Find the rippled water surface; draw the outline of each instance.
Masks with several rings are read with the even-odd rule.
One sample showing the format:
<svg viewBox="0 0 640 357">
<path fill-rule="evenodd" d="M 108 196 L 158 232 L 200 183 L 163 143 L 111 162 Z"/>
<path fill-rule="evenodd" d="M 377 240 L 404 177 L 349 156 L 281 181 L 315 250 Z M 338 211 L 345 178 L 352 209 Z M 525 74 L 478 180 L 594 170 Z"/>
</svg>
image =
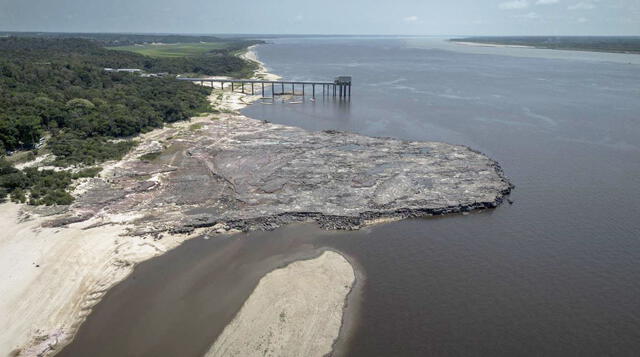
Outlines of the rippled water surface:
<svg viewBox="0 0 640 357">
<path fill-rule="evenodd" d="M 639 56 L 539 50 L 468 48 L 434 39 L 342 39 L 279 39 L 258 48 L 258 55 L 271 71 L 288 79 L 323 80 L 345 73 L 354 77 L 353 98 L 347 103 L 321 97 L 301 104 L 255 105 L 244 110 L 251 117 L 318 130 L 335 129 L 415 140 L 436 140 L 471 146 L 498 160 L 517 188 L 511 197 L 515 203 L 490 212 L 439 219 L 413 220 L 376 227 L 361 232 L 337 235 L 327 242 L 356 258 L 366 274 L 358 329 L 350 343 L 350 355 L 364 356 L 457 355 L 636 355 L 640 348 L 640 75 Z"/>
<path fill-rule="evenodd" d="M 370 227 L 356 232 L 324 232 L 310 225 L 296 225 L 269 232 L 193 241 L 139 266 L 131 277 L 111 290 L 91 315 L 63 356 L 199 356 L 206 351 L 265 273 L 292 260 L 312 256 L 327 246 L 348 254 L 364 274 L 350 315 L 356 328 L 338 350 L 347 356 L 636 356 L 640 350 L 640 64 L 639 56 L 523 49 L 468 48 L 434 39 L 276 39 L 258 49 L 258 54 L 272 71 L 292 80 L 325 80 L 344 73 L 354 76 L 353 98 L 349 102 L 319 97 L 315 102 L 255 104 L 244 111 L 248 116 L 315 130 L 335 129 L 415 140 L 436 140 L 471 146 L 498 160 L 517 188 L 510 198 L 515 202 L 490 211 L 432 219 L 416 219 Z"/>
</svg>

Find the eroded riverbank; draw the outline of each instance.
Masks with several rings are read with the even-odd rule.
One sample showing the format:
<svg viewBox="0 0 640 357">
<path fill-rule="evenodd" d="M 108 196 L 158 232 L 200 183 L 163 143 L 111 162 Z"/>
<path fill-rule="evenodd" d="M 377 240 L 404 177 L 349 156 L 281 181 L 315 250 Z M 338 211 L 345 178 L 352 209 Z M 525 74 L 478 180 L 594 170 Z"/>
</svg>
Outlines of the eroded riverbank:
<svg viewBox="0 0 640 357">
<path fill-rule="evenodd" d="M 126 294 L 121 301 L 100 303 L 80 330 L 77 340 L 65 350 L 97 355 L 96 348 L 111 355 L 132 353 L 158 355 L 172 352 L 184 355 L 204 353 L 245 301 L 262 276 L 284 264 L 318 255 L 323 250 L 300 237 L 310 236 L 309 231 L 272 243 L 277 249 L 252 246 L 237 256 L 239 245 L 230 244 L 224 249 L 206 253 L 216 255 L 215 263 L 244 268 L 231 271 L 204 262 L 197 264 L 182 255 L 185 280 L 167 286 L 167 269 L 177 269 L 176 264 L 162 265 L 156 259 L 146 264 L 159 272 L 157 289 L 140 292 L 141 299 L 132 299 L 136 294 L 120 288 L 132 285 L 147 288 L 134 274 L 114 289 L 109 288 L 131 273 L 136 264 L 169 251 L 192 237 L 210 238 L 215 242 L 227 240 L 221 234 L 255 230 L 270 230 L 293 222 L 317 222 L 326 228 L 356 229 L 383 220 L 435 215 L 495 207 L 512 188 L 494 161 L 466 147 L 439 143 L 411 142 L 386 138 L 373 138 L 342 132 L 315 132 L 253 120 L 235 112 L 253 99 L 237 93 L 214 92 L 211 99 L 222 112 L 180 123 L 140 136 L 141 144 L 122 161 L 108 165 L 100 178 L 88 180 L 76 190 L 77 201 L 64 213 L 42 218 L 36 210 L 26 213 L 37 217 L 19 238 L 27 250 L 42 229 L 55 233 L 77 231 L 70 239 L 90 250 L 103 247 L 100 254 L 88 255 L 73 247 L 65 251 L 70 259 L 45 273 L 65 278 L 70 272 L 78 276 L 73 285 L 63 284 L 52 286 L 26 280 L 24 271 L 11 278 L 35 288 L 24 290 L 16 300 L 28 301 L 42 297 L 41 287 L 51 298 L 46 307 L 27 306 L 41 319 L 25 320 L 16 315 L 4 321 L 9 326 L 19 326 L 22 332 L 8 339 L 2 350 L 30 355 L 54 353 L 67 343 L 103 294 Z M 234 283 L 238 290 L 211 291 L 225 284 L 192 293 L 187 287 L 213 281 Z M 90 238 L 108 230 L 117 231 L 105 245 L 92 245 Z M 219 274 L 218 279 L 189 276 L 199 269 L 211 269 Z M 48 261 L 57 260 L 60 251 L 43 252 Z M 203 309 L 211 301 L 218 301 L 208 318 Z M 82 272 L 94 271 L 97 275 L 86 281 Z M 166 337 L 166 344 L 157 345 L 158 334 Z M 62 315 L 52 315 L 47 309 L 59 309 Z M 120 328 L 125 320 L 129 326 L 129 330 Z M 5 308 L 9 311 L 16 306 L 9 303 Z"/>
<path fill-rule="evenodd" d="M 326 247 L 320 240 L 332 233 L 308 224 L 295 224 L 270 232 L 261 231 L 232 235 L 221 235 L 207 239 L 193 239 L 166 254 L 138 265 L 130 277 L 110 290 L 89 317 L 72 343 L 61 352 L 59 356 L 111 356 L 132 354 L 146 356 L 203 356 L 233 320 L 264 277 L 278 269 L 290 267 L 292 263 L 313 260 L 325 253 Z M 347 318 L 356 319 L 357 301 L 362 279 L 360 272 L 354 271 L 358 278 L 348 299 Z M 317 324 L 341 324 L 342 313 L 341 308 L 331 316 L 318 316 Z M 242 325 L 230 334 L 232 339 L 243 340 L 248 330 L 255 334 L 265 332 Z M 291 312 L 313 309 L 312 301 L 292 300 L 290 307 Z M 314 282 L 306 280 L 311 276 L 299 275 L 286 282 L 287 287 L 290 283 L 295 294 L 295 285 L 305 286 Z M 349 281 L 349 267 L 339 272 L 328 271 L 327 278 Z M 336 330 L 326 339 L 319 339 L 321 350 L 331 349 Z M 286 325 L 282 336 L 271 336 L 277 338 L 296 332 L 299 324 Z M 288 341 L 283 352 L 294 351 L 301 347 L 297 341 Z M 312 287 L 320 299 L 325 292 L 322 284 Z M 320 270 L 313 269 L 308 272 L 314 276 L 330 265 L 321 264 Z M 276 323 L 280 321 L 278 311 Z M 359 265 L 352 261 L 354 268 Z"/>
</svg>

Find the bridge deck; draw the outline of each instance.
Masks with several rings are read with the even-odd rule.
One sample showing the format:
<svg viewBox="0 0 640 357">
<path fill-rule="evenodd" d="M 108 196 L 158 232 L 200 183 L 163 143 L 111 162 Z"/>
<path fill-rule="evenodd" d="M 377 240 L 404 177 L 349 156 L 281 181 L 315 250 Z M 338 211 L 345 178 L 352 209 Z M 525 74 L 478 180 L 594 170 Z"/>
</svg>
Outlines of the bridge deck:
<svg viewBox="0 0 640 357">
<path fill-rule="evenodd" d="M 335 85 L 335 82 L 315 81 L 271 81 L 267 80 L 247 79 L 222 79 L 200 78 L 178 78 L 176 79 L 184 81 L 201 82 L 206 82 L 229 83 L 251 83 L 278 84 L 293 84 L 316 85 Z"/>
<path fill-rule="evenodd" d="M 255 92 L 255 84 L 261 85 L 261 90 L 263 97 L 265 94 L 265 84 L 271 87 L 271 94 L 274 99 L 276 95 L 284 95 L 284 91 L 285 85 L 291 85 L 291 93 L 296 93 L 295 88 L 296 85 L 301 85 L 302 89 L 302 96 L 305 96 L 305 86 L 311 86 L 312 91 L 311 94 L 315 99 L 316 93 L 316 86 L 320 87 L 323 96 L 338 96 L 341 98 L 350 98 L 351 94 L 351 77 L 345 76 L 337 78 L 334 82 L 322 81 L 285 81 L 281 80 L 277 81 L 270 80 L 250 79 L 228 79 L 206 78 L 184 78 L 178 77 L 177 79 L 182 81 L 199 82 L 203 84 L 207 82 L 211 83 L 212 88 L 214 83 L 220 83 L 224 91 L 224 84 L 231 84 L 231 90 L 235 91 L 234 85 L 238 83 L 242 93 L 245 93 L 245 84 L 249 84 L 252 96 Z M 281 93 L 276 93 L 275 89 L 276 85 L 281 89 Z M 344 77 L 348 80 L 343 80 Z"/>
</svg>

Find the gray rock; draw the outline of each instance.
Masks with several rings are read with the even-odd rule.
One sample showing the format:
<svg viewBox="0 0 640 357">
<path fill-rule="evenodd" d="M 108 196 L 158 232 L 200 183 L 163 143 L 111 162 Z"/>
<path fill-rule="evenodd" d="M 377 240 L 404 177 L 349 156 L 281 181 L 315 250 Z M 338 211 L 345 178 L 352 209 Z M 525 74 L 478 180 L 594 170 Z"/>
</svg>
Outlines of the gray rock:
<svg viewBox="0 0 640 357">
<path fill-rule="evenodd" d="M 484 155 L 466 147 L 434 142 L 411 142 L 388 138 L 375 138 L 335 131 L 315 132 L 238 117 L 207 123 L 202 130 L 184 137 L 167 149 L 172 155 L 162 154 L 161 159 L 148 162 L 134 160 L 122 166 L 117 177 L 99 184 L 74 206 L 75 210 L 97 211 L 96 205 L 103 205 L 99 209 L 118 213 L 130 211 L 147 214 L 141 223 L 154 226 L 154 231 L 169 231 L 175 233 L 190 233 L 194 228 L 209 227 L 244 230 L 273 229 L 290 222 L 315 221 L 326 229 L 357 229 L 368 221 L 383 218 L 402 218 L 435 215 L 496 207 L 513 187 L 504 176 L 498 164 Z M 149 172 L 163 172 L 160 185 L 142 184 L 134 178 Z"/>
</svg>

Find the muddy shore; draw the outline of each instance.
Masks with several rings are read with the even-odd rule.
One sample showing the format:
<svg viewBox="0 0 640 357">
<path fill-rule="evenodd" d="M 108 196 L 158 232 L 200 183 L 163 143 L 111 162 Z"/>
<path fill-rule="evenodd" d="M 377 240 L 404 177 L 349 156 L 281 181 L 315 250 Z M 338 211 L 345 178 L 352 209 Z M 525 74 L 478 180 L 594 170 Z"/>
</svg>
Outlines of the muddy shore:
<svg viewBox="0 0 640 357">
<path fill-rule="evenodd" d="M 260 231 L 230 236 L 222 235 L 208 239 L 192 239 L 177 249 L 138 265 L 130 277 L 110 290 L 94 309 L 72 343 L 61 352 L 59 356 L 76 356 L 80 355 L 103 356 L 125 355 L 129 353 L 152 356 L 202 356 L 209 350 L 218 337 L 233 320 L 264 277 L 271 272 L 287 267 L 293 263 L 317 258 L 327 250 L 317 239 L 332 233 L 308 224 L 296 224 L 271 232 Z M 349 306 L 345 314 L 345 318 L 357 319 L 356 299 L 362 286 L 360 273 L 356 272 L 358 279 L 346 302 Z M 311 308 L 305 301 L 296 300 L 293 308 Z M 340 316 L 330 316 L 325 321 L 340 324 Z M 330 350 L 333 340 L 323 340 L 323 347 Z M 298 282 L 304 284 L 310 282 L 300 278 Z M 233 337 L 241 338 L 245 333 L 238 333 Z M 332 274 L 337 280 L 341 275 Z M 295 280 L 284 284 L 296 284 Z"/>
<path fill-rule="evenodd" d="M 285 267 L 273 271 L 264 276 L 233 320 L 225 329 L 205 356 L 209 357 L 224 356 L 315 356 L 321 357 L 331 353 L 333 343 L 337 338 L 342 322 L 342 312 L 346 298 L 355 280 L 355 274 L 349 262 L 340 254 L 332 251 L 325 251 L 319 257 L 308 260 L 294 262 Z"/>
<path fill-rule="evenodd" d="M 2 304 L 6 326 L 0 345 L 0 354 L 50 355 L 69 342 L 89 314 L 90 318 L 80 331 L 91 331 L 90 322 L 102 316 L 98 309 L 91 311 L 106 294 L 118 294 L 119 288 L 135 281 L 135 275 L 115 288 L 110 288 L 131 274 L 138 263 L 165 253 L 194 237 L 213 239 L 242 231 L 271 230 L 294 222 L 318 222 L 325 228 L 355 229 L 381 221 L 497 207 L 511 188 L 497 164 L 483 155 L 465 147 L 438 143 L 416 143 L 384 138 L 369 138 L 349 133 L 327 132 L 315 133 L 300 129 L 256 121 L 239 115 L 236 111 L 257 98 L 229 92 L 214 92 L 211 99 L 221 112 L 180 123 L 142 135 L 140 145 L 120 162 L 108 164 L 101 177 L 84 182 L 76 190 L 77 202 L 61 212 L 46 214 L 26 207 L 6 206 L 1 211 L 3 222 L 17 222 L 11 237 L 0 240 L 0 251 L 18 253 L 6 262 L 40 270 L 11 270 L 1 289 L 14 297 Z M 290 251 L 258 269 L 243 270 L 250 279 L 229 297 L 236 304 L 245 300 L 262 276 L 282 265 L 283 261 L 306 259 L 319 254 L 318 247 L 310 245 L 293 255 Z M 148 311 L 143 319 L 166 319 L 157 311 L 163 304 L 143 299 L 130 308 Z M 225 326 L 212 327 L 207 344 L 203 340 L 197 352 L 205 352 Z M 41 237 L 49 237 L 50 249 L 39 249 Z M 239 307 L 221 312 L 229 322 Z M 158 299 L 168 302 L 177 295 L 160 294 Z M 174 341 L 187 332 L 172 330 Z M 33 318 L 25 319 L 19 312 L 28 309 Z M 239 278 L 229 271 L 222 279 Z M 195 319 L 203 326 L 212 321 Z M 140 336 L 140 346 L 149 337 Z M 154 266 L 161 272 L 169 267 Z M 37 251 L 36 260 L 32 254 L 19 254 Z"/>
</svg>

